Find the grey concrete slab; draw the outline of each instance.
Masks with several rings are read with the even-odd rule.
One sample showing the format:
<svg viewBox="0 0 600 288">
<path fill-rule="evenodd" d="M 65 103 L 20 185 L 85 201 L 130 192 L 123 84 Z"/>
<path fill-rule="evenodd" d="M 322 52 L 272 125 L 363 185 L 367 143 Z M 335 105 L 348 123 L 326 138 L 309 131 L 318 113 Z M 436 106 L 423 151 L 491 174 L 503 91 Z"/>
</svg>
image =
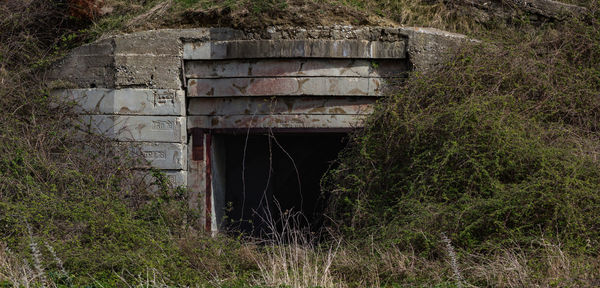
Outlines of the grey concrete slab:
<svg viewBox="0 0 600 288">
<path fill-rule="evenodd" d="M 145 161 L 136 166 L 136 168 L 153 168 L 173 170 L 187 170 L 187 148 L 185 144 L 177 143 L 138 142 L 120 142 L 116 144 L 123 149 L 128 149 L 134 155 L 139 157 Z"/>
<path fill-rule="evenodd" d="M 193 78 L 255 77 L 276 76 L 280 77 L 289 76 L 341 76 L 368 77 L 370 73 L 371 62 L 367 61 L 339 59 L 265 59 L 260 61 L 254 60 L 232 60 L 210 61 L 186 61 L 186 77 Z"/>
<path fill-rule="evenodd" d="M 100 55 L 92 55 L 72 53 L 55 64 L 49 71 L 46 76 L 50 80 L 56 80 L 68 83 L 80 88 L 86 88 L 97 87 L 110 88 L 114 87 L 115 72 L 114 65 L 114 60 L 112 55 L 98 54 Z"/>
<path fill-rule="evenodd" d="M 188 60 L 233 59 L 262 58 L 362 58 L 368 59 L 391 58 L 406 58 L 406 42 L 403 40 L 399 40 L 395 43 L 380 43 L 376 41 L 361 40 L 357 39 L 339 40 L 313 39 L 307 39 L 303 40 L 236 40 L 226 41 L 192 42 L 184 43 L 183 48 L 183 59 Z"/>
<path fill-rule="evenodd" d="M 81 115 L 79 124 L 81 128 L 91 132 L 100 134 L 121 141 L 147 141 L 158 142 L 185 143 L 186 137 L 186 118 L 174 116 L 132 116 L 110 115 Z"/>
<path fill-rule="evenodd" d="M 66 102 L 73 103 L 75 111 L 82 114 L 105 114 L 128 115 L 162 115 L 185 116 L 185 94 L 183 90 L 158 89 L 129 89 L 131 88 L 119 89 L 89 88 L 91 89 L 66 89 L 56 90 L 51 93 L 58 98 Z"/>
<path fill-rule="evenodd" d="M 263 59 L 259 60 L 253 59 L 247 60 L 241 59 L 239 60 L 222 60 L 212 61 L 208 60 L 186 61 L 185 68 L 187 78 L 222 78 L 245 77 L 304 77 L 308 76 L 327 77 L 403 77 L 409 68 L 407 60 L 377 60 L 321 59 Z"/>
<path fill-rule="evenodd" d="M 114 55 L 115 75 L 115 87 L 122 88 L 143 88 L 166 89 L 179 89 L 183 86 L 180 79 L 181 69 L 181 58 L 177 56 L 167 56 L 129 55 Z"/>
<path fill-rule="evenodd" d="M 383 81 L 379 78 L 334 77 L 280 77 L 276 78 L 236 78 L 214 79 L 188 79 L 188 97 L 215 97 L 238 96 L 283 96 L 316 95 L 324 96 L 328 95 L 343 96 L 377 96 L 381 95 L 381 88 Z"/>
<path fill-rule="evenodd" d="M 414 69 L 420 71 L 426 71 L 442 64 L 447 59 L 449 53 L 461 46 L 471 42 L 478 42 L 468 38 L 464 35 L 448 32 L 433 28 L 411 27 L 403 27 L 399 28 L 400 32 L 408 36 L 407 53 Z"/>
<path fill-rule="evenodd" d="M 188 128 L 195 128 L 220 129 L 241 128 L 353 128 L 362 127 L 365 119 L 367 115 L 321 115 L 299 114 L 293 115 L 240 115 L 218 116 L 188 116 Z"/>
<path fill-rule="evenodd" d="M 204 115 L 211 116 L 240 115 L 264 115 L 287 114 L 339 115 L 348 114 L 370 114 L 373 110 L 373 106 L 378 99 L 375 97 L 314 97 L 281 97 L 277 98 L 267 97 L 235 97 L 219 98 L 215 97 L 191 98 L 188 107 L 188 115 Z"/>
</svg>

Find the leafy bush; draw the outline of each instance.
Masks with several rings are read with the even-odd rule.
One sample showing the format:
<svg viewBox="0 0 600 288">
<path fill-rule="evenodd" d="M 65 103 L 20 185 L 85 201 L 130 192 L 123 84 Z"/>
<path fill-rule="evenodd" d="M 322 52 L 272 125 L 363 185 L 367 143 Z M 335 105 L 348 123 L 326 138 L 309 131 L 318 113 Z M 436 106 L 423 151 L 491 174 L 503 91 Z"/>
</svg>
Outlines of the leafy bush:
<svg viewBox="0 0 600 288">
<path fill-rule="evenodd" d="M 355 145 L 344 152 L 339 168 L 332 172 L 327 179 L 335 200 L 330 208 L 333 217 L 349 235 L 364 235 L 365 231 L 379 235 L 380 240 L 399 244 L 429 256 L 440 255 L 440 233 L 446 233 L 458 247 L 474 252 L 484 252 L 508 246 L 534 247 L 533 240 L 543 238 L 559 239 L 568 249 L 597 255 L 600 238 L 600 165 L 597 160 L 600 116 L 598 97 L 600 89 L 600 23 L 596 17 L 591 23 L 573 19 L 570 23 L 550 25 L 538 30 L 504 31 L 483 35 L 482 39 L 495 39 L 493 45 L 485 41 L 464 49 L 439 71 L 413 76 L 393 96 L 381 102 L 378 110 L 370 119 L 366 129 L 354 136 Z"/>
</svg>

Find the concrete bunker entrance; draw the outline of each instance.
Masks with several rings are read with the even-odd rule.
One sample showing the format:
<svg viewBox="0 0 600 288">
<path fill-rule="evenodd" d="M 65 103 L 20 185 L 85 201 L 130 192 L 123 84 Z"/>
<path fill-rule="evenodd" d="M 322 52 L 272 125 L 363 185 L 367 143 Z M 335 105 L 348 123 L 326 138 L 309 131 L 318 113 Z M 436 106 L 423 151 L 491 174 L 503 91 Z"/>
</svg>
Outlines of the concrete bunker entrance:
<svg viewBox="0 0 600 288">
<path fill-rule="evenodd" d="M 376 101 L 383 95 L 384 85 L 404 79 L 409 66 L 405 58 L 370 59 L 361 55 L 345 56 L 343 48 L 339 54 L 294 55 L 286 57 L 221 59 L 185 59 L 187 125 L 191 140 L 188 145 L 192 152 L 188 167 L 188 187 L 198 195 L 198 209 L 204 209 L 205 230 L 213 232 L 234 231 L 256 237 L 268 237 L 270 233 L 281 232 L 283 221 L 293 215 L 294 228 L 317 231 L 321 227 L 327 196 L 321 193 L 321 178 L 344 146 L 348 132 L 361 127 L 366 116 L 372 112 Z M 308 42 L 300 43 L 316 51 L 321 44 L 336 47 L 336 42 Z M 200 44 L 190 45 L 190 55 L 209 55 L 193 52 L 210 46 Z M 361 42 L 344 42 L 338 44 L 357 48 Z M 262 46 L 260 41 L 243 44 Z M 227 48 L 227 52 L 240 50 L 233 46 Z M 282 41 L 279 46 L 284 47 L 291 42 Z M 283 49 L 281 53 L 294 50 Z"/>
<path fill-rule="evenodd" d="M 347 133 L 334 130 L 303 130 L 281 132 L 271 130 L 248 133 L 224 133 L 212 135 L 212 177 L 216 224 L 219 230 L 240 232 L 255 237 L 268 237 L 271 232 L 281 232 L 284 219 L 293 218 L 295 228 L 317 231 L 323 222 L 323 214 L 328 196 L 321 191 L 321 179 L 334 162 L 338 154 L 346 145 Z"/>
<path fill-rule="evenodd" d="M 122 149 L 129 149 L 143 160 L 135 167 L 144 180 L 149 179 L 147 171 L 151 168 L 162 170 L 173 185 L 188 187 L 190 207 L 199 212 L 198 227 L 214 233 L 222 228 L 261 232 L 260 227 L 247 228 L 250 221 L 256 226 L 263 225 L 252 217 L 265 190 L 270 194 L 266 206 L 272 211 L 276 199 L 283 210 L 294 209 L 308 215 L 307 223 L 319 223 L 318 204 L 309 207 L 320 192 L 316 185 L 330 159 L 335 158 L 344 132 L 363 127 L 365 117 L 372 113 L 376 102 L 386 94 L 385 87 L 403 81 L 410 71 L 426 69 L 436 64 L 443 50 L 462 41 L 465 37 L 431 29 L 392 27 L 350 27 L 341 26 L 310 29 L 272 27 L 265 30 L 240 30 L 221 28 L 146 31 L 114 36 L 77 48 L 55 65 L 49 78 L 68 82 L 70 87 L 53 91 L 66 101 L 78 103 L 75 108 L 81 115 L 81 128 L 113 138 Z M 240 146 L 243 142 L 246 149 L 246 156 L 264 156 L 256 159 L 247 158 L 240 164 Z M 296 180 L 288 158 L 294 158 L 301 181 Z M 246 181 L 240 192 L 241 174 Z M 244 205 L 238 204 L 243 195 L 245 199 Z M 265 168 L 269 162 L 272 169 Z M 285 149 L 280 149 L 275 140 Z"/>
</svg>

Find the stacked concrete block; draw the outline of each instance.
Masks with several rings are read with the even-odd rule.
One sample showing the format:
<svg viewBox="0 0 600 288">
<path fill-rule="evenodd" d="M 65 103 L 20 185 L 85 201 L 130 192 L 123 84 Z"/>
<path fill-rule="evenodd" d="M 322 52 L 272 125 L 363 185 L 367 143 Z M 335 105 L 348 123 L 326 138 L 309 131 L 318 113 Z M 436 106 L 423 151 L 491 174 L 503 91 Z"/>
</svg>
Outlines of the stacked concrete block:
<svg viewBox="0 0 600 288">
<path fill-rule="evenodd" d="M 137 167 L 140 171 L 140 177 L 148 181 L 148 176 L 143 172 L 152 167 L 164 171 L 174 186 L 187 186 L 187 144 L 185 96 L 181 79 L 181 53 L 182 49 L 181 32 L 168 31 L 150 31 L 126 35 L 114 36 L 76 49 L 56 65 L 49 73 L 49 78 L 59 80 L 71 89 L 62 89 L 54 91 L 64 101 L 73 103 L 75 111 L 81 114 L 79 126 L 89 131 L 115 139 L 118 146 L 128 150 L 143 160 Z M 194 35 L 202 34 L 195 30 Z"/>
<path fill-rule="evenodd" d="M 271 58 L 247 59 L 188 60 L 184 64 L 187 82 L 188 112 L 188 126 L 206 129 L 274 128 L 297 129 L 349 129 L 361 127 L 366 114 L 370 114 L 374 104 L 383 93 L 384 84 L 390 79 L 404 79 L 409 68 L 408 62 L 403 55 L 397 59 L 350 59 L 309 57 L 305 55 L 304 58 L 293 59 Z M 230 54 L 222 54 L 220 58 L 237 57 L 238 50 L 232 50 Z M 194 46 L 184 45 L 184 55 L 190 49 L 195 50 Z M 403 52 L 404 48 L 400 46 L 399 51 Z M 337 51 L 341 56 L 344 51 Z"/>
<path fill-rule="evenodd" d="M 72 105 L 74 110 L 81 114 L 78 126 L 83 129 L 115 139 L 115 144 L 121 149 L 127 149 L 131 154 L 144 159 L 136 167 L 143 170 L 153 168 L 164 170 L 176 186 L 186 185 L 187 158 L 185 104 L 185 96 L 182 90 L 162 89 L 128 88 L 120 89 L 110 88 L 76 88 L 56 90 L 53 92 L 57 98 Z"/>
</svg>

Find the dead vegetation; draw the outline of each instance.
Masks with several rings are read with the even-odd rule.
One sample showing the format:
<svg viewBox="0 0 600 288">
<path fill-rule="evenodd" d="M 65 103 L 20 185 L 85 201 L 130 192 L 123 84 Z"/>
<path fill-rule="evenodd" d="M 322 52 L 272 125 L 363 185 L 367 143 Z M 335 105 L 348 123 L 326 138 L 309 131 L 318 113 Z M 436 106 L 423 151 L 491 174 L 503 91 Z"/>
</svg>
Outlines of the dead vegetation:
<svg viewBox="0 0 600 288">
<path fill-rule="evenodd" d="M 568 5 L 550 0 L 539 0 L 527 2 L 517 1 L 441 1 L 379 0 L 370 1 L 360 0 L 259 0 L 255 1 L 243 0 L 239 1 L 189 0 L 151 0 L 145 1 L 105 0 L 99 12 L 103 16 L 96 20 L 92 30 L 96 34 L 135 31 L 164 28 L 213 27 L 232 27 L 241 29 L 262 28 L 270 26 L 291 27 L 309 27 L 339 25 L 361 26 L 365 25 L 378 26 L 403 25 L 410 26 L 425 26 L 463 33 L 477 33 L 492 29 L 508 29 L 516 25 L 539 26 L 548 23 L 558 22 L 582 15 L 589 16 L 588 10 L 580 6 Z M 574 4 L 591 6 L 595 2 L 588 0 L 582 0 Z"/>
</svg>

